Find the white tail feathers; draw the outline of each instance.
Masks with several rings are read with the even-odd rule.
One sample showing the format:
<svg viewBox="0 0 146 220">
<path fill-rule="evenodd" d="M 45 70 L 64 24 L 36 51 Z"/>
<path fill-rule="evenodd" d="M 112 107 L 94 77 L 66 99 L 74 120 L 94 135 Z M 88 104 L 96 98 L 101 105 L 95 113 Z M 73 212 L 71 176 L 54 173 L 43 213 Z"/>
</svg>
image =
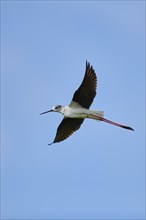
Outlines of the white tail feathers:
<svg viewBox="0 0 146 220">
<path fill-rule="evenodd" d="M 104 111 L 98 111 L 98 116 L 100 117 L 104 117 Z"/>
<path fill-rule="evenodd" d="M 90 110 L 91 114 L 96 116 L 99 117 L 103 118 L 104 116 L 104 111 L 100 111 Z"/>
</svg>

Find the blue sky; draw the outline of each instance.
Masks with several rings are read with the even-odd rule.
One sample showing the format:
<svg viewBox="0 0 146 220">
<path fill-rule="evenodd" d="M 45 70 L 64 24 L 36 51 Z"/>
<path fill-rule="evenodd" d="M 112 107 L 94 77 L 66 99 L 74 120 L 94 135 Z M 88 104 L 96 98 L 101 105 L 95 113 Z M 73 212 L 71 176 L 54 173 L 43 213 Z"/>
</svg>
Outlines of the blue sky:
<svg viewBox="0 0 146 220">
<path fill-rule="evenodd" d="M 28 1 L 1 1 L 1 8 L 1 219 L 8 219 L 144 219 L 145 215 L 145 132 L 145 53 L 144 49 L 145 43 L 145 1 Z M 41 112 L 48 110 L 57 104 L 68 105 L 74 92 L 80 84 L 84 75 L 86 59 L 92 64 L 98 77 L 98 84 L 97 95 L 91 108 L 105 111 L 105 118 L 133 127 L 135 131 L 126 130 L 104 123 L 86 119 L 80 130 L 63 142 L 51 146 L 47 146 L 54 138 L 57 128 L 63 117 L 59 114 L 51 113 L 47 115 L 39 116 Z"/>
</svg>

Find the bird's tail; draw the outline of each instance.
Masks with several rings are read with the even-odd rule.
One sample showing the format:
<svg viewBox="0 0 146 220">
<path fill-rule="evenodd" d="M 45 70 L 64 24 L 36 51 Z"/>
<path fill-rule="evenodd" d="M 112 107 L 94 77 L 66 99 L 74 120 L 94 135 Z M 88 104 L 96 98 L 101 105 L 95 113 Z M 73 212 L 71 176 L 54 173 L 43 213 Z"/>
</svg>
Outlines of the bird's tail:
<svg viewBox="0 0 146 220">
<path fill-rule="evenodd" d="M 90 110 L 90 112 L 91 114 L 89 115 L 89 118 L 96 119 L 97 121 L 101 121 L 100 119 L 97 118 L 103 118 L 104 117 L 104 111 L 95 111 L 95 110 Z M 96 116 L 94 118 L 92 116 Z M 91 116 L 91 117 L 90 117 Z"/>
<path fill-rule="evenodd" d="M 89 117 L 90 118 L 100 121 L 104 121 L 104 122 L 120 127 L 126 129 L 133 130 L 134 132 L 134 129 L 128 126 L 123 125 L 109 120 L 105 118 L 103 118 L 103 113 L 102 111 L 98 111 L 100 112 L 95 112 L 98 114 L 93 114 L 91 113 Z M 102 116 L 100 116 L 101 114 Z"/>
</svg>

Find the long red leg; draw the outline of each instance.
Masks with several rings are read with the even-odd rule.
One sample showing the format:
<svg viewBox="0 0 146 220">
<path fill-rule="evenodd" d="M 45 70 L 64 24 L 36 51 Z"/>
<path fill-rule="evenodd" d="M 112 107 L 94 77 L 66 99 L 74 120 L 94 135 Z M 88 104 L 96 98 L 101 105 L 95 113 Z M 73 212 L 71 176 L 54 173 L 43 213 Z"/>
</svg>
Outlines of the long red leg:
<svg viewBox="0 0 146 220">
<path fill-rule="evenodd" d="M 106 122 L 113 125 L 124 128 L 125 129 L 133 130 L 134 132 L 134 129 L 128 126 L 123 125 L 109 120 L 105 118 L 99 117 L 100 116 L 91 115 L 92 118 L 95 119 Z"/>
</svg>

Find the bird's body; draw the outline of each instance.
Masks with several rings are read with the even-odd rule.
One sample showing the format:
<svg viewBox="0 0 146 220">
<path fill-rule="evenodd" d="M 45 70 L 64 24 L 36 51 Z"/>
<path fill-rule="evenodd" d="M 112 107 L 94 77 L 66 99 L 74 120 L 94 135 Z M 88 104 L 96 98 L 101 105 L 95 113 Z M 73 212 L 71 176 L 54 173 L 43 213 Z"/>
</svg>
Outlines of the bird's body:
<svg viewBox="0 0 146 220">
<path fill-rule="evenodd" d="M 79 107 L 62 106 L 59 108 L 58 109 L 56 112 L 58 112 L 62 114 L 63 115 L 65 116 L 63 117 L 72 118 L 92 118 L 91 115 L 100 116 L 98 117 L 103 117 L 103 111 L 99 111 L 91 110 L 84 108 L 79 105 L 77 106 Z"/>
<path fill-rule="evenodd" d="M 51 110 L 42 113 L 40 114 L 44 114 L 50 112 L 57 112 L 61 113 L 64 117 L 62 121 L 58 127 L 56 135 L 54 141 L 50 144 L 59 142 L 64 140 L 77 130 L 79 129 L 85 118 L 93 119 L 95 120 L 102 121 L 121 127 L 126 129 L 133 130 L 133 128 L 113 122 L 109 120 L 104 118 L 104 112 L 102 111 L 90 110 L 89 108 L 92 103 L 94 98 L 96 94 L 97 78 L 95 72 L 93 68 L 90 64 L 86 62 L 86 66 L 85 75 L 82 82 L 80 86 L 75 92 L 72 99 L 71 103 L 67 106 L 58 105 L 53 107 Z"/>
</svg>

